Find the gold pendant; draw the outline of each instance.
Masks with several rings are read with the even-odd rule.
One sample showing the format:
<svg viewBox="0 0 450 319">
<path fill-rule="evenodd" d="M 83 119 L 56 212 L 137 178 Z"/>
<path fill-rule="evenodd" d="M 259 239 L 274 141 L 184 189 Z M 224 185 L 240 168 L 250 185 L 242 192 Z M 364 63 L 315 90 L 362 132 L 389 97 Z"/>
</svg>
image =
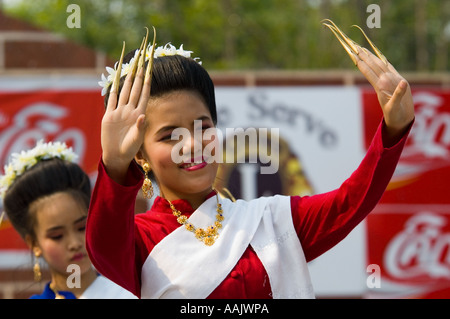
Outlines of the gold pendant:
<svg viewBox="0 0 450 319">
<path fill-rule="evenodd" d="M 215 241 L 214 237 L 210 236 L 207 236 L 203 238 L 203 240 L 204 244 L 208 246 L 212 246 L 215 242 Z"/>
<path fill-rule="evenodd" d="M 177 218 L 178 223 L 185 226 L 186 230 L 193 232 L 195 237 L 206 245 L 211 247 L 215 242 L 218 236 L 219 236 L 218 232 L 222 227 L 221 223 L 224 219 L 222 207 L 219 201 L 217 192 L 216 191 L 217 205 L 216 212 L 217 212 L 216 216 L 216 220 L 214 225 L 208 226 L 205 230 L 201 228 L 197 228 L 192 224 L 188 222 L 188 218 L 182 214 L 179 210 L 177 210 L 171 202 L 167 200 L 174 216 Z"/>
</svg>

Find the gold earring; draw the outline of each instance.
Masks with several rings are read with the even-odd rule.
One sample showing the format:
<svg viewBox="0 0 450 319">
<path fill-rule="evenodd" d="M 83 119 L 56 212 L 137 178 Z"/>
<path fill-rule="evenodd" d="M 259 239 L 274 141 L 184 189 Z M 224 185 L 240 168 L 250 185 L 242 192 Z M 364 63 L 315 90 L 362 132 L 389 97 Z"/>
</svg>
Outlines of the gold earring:
<svg viewBox="0 0 450 319">
<path fill-rule="evenodd" d="M 35 253 L 35 263 L 33 267 L 34 279 L 37 282 L 41 281 L 42 277 L 41 268 L 40 270 L 39 260 L 40 254 L 36 252 Z"/>
<path fill-rule="evenodd" d="M 149 199 L 153 197 L 153 186 L 151 181 L 148 176 L 148 173 L 150 169 L 148 162 L 143 165 L 143 169 L 145 174 L 145 178 L 142 186 L 142 190 L 144 197 L 144 198 Z"/>
</svg>

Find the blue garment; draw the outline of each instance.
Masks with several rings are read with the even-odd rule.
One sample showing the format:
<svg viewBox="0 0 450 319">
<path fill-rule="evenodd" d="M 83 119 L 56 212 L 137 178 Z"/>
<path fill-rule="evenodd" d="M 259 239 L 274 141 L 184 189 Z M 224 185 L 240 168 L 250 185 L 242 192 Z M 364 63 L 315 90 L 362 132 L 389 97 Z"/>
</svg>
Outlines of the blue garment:
<svg viewBox="0 0 450 319">
<path fill-rule="evenodd" d="M 42 293 L 43 294 L 36 294 L 31 296 L 30 299 L 55 299 L 55 294 L 50 288 L 50 283 L 51 282 L 47 283 Z M 73 293 L 65 291 L 58 291 L 59 294 L 63 296 L 67 299 L 76 299 L 76 297 Z"/>
</svg>

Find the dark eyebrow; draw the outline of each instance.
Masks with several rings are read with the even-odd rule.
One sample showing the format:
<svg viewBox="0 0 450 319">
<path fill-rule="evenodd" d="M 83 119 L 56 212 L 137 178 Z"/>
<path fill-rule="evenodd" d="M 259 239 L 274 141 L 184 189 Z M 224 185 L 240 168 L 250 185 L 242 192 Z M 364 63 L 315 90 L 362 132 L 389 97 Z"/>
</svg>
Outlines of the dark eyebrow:
<svg viewBox="0 0 450 319">
<path fill-rule="evenodd" d="M 196 119 L 197 120 L 201 120 L 202 122 L 204 121 L 208 121 L 212 123 L 214 125 L 213 121 L 210 117 L 205 115 L 206 116 L 202 116 Z"/>
<path fill-rule="evenodd" d="M 169 126 L 165 126 L 159 129 L 155 134 L 158 135 L 165 132 L 173 130 L 179 127 L 171 125 L 170 125 Z"/>
<path fill-rule="evenodd" d="M 80 219 L 75 220 L 73 224 L 76 224 L 83 221 L 87 219 L 87 216 L 85 215 L 79 218 Z"/>
<path fill-rule="evenodd" d="M 63 226 L 54 226 L 56 227 L 52 227 L 46 230 L 46 232 L 49 232 L 57 230 L 64 228 Z M 86 220 L 87 216 L 83 216 L 79 218 L 73 222 L 74 225 L 85 220 Z"/>
</svg>

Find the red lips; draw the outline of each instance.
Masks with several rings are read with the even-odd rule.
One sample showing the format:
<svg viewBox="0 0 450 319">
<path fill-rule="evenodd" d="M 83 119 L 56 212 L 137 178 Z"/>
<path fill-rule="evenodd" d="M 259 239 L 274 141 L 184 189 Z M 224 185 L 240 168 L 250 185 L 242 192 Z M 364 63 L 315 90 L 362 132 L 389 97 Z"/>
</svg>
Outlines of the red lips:
<svg viewBox="0 0 450 319">
<path fill-rule="evenodd" d="M 71 259 L 71 261 L 78 261 L 84 258 L 85 256 L 85 254 L 83 253 L 78 253 L 74 255 Z"/>
<path fill-rule="evenodd" d="M 207 164 L 203 157 L 198 157 L 200 158 L 192 158 L 190 162 L 188 163 L 182 163 L 179 167 L 188 171 L 194 171 L 205 167 Z"/>
</svg>

